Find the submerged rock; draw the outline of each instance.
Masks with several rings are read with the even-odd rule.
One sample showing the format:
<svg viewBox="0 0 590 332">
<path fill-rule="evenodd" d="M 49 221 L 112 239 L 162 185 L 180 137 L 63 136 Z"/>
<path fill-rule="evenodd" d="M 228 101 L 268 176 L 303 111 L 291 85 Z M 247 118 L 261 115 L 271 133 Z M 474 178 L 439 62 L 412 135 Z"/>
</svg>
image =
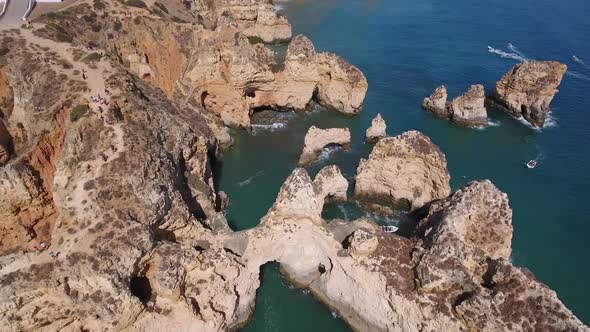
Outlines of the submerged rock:
<svg viewBox="0 0 590 332">
<path fill-rule="evenodd" d="M 536 127 L 543 127 L 548 113 L 550 110 L 550 104 L 558 90 L 557 89 L 567 69 L 567 65 L 554 61 L 527 61 L 516 65 L 501 78 L 497 83 L 490 99 L 494 106 L 518 118 L 522 117 L 531 124 Z"/>
<path fill-rule="evenodd" d="M 450 189 L 450 178 L 445 157 L 438 147 L 432 143 L 428 137 L 417 131 L 410 131 L 397 136 L 379 140 L 367 160 L 361 160 L 357 170 L 354 193 L 355 198 L 373 209 L 388 211 L 392 209 L 405 209 L 414 210 L 435 199 L 440 199 L 448 196 Z"/>
<path fill-rule="evenodd" d="M 302 153 L 299 160 L 299 166 L 306 166 L 316 161 L 323 149 L 334 145 L 342 147 L 347 150 L 351 142 L 351 136 L 349 128 L 340 128 L 320 129 L 312 125 L 309 129 L 305 137 L 304 146 Z"/>
<path fill-rule="evenodd" d="M 382 117 L 380 113 L 372 120 L 371 126 L 366 130 L 366 141 L 370 143 L 377 142 L 378 140 L 387 136 L 386 131 L 386 124 Z"/>
<path fill-rule="evenodd" d="M 422 103 L 422 107 L 427 111 L 431 112 L 441 117 L 448 118 L 450 114 L 448 107 L 447 99 L 448 99 L 446 87 L 442 85 L 437 87 L 433 93 L 428 97 L 424 98 Z"/>
<path fill-rule="evenodd" d="M 451 103 L 451 120 L 458 124 L 466 126 L 487 126 L 488 122 L 487 113 L 485 106 L 485 94 L 483 85 L 477 84 L 479 85 L 472 85 L 465 94 L 454 99 Z"/>
</svg>

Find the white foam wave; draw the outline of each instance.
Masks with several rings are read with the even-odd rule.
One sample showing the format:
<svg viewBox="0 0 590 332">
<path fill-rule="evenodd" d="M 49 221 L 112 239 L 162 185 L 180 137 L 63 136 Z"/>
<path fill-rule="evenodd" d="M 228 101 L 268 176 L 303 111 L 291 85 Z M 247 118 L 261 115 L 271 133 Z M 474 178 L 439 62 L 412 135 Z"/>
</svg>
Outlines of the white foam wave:
<svg viewBox="0 0 590 332">
<path fill-rule="evenodd" d="M 287 127 L 287 123 L 277 122 L 278 123 L 268 124 L 251 124 L 253 135 L 255 135 L 260 132 L 267 131 L 273 132 Z"/>
<path fill-rule="evenodd" d="M 541 128 L 534 126 L 530 123 L 523 117 L 515 117 L 516 119 L 524 125 L 534 130 L 540 131 L 542 131 L 540 130 L 559 126 L 558 125 L 557 120 L 553 115 L 551 111 L 547 114 L 546 119 L 543 127 Z"/>
<path fill-rule="evenodd" d="M 280 3 L 284 3 L 290 1 L 288 0 L 274 0 L 273 2 L 275 11 L 279 12 L 280 11 L 284 10 L 285 8 L 283 4 Z"/>
<path fill-rule="evenodd" d="M 344 217 L 344 220 L 350 220 L 349 217 L 348 212 L 344 206 L 339 204 L 338 207 L 338 208 Z"/>
<path fill-rule="evenodd" d="M 557 125 L 558 125 L 555 117 L 554 117 L 552 112 L 549 112 L 546 117 L 546 119 L 543 128 L 548 128 L 557 127 Z"/>
<path fill-rule="evenodd" d="M 488 46 L 488 52 L 499 55 L 502 58 L 507 58 L 523 62 L 529 60 L 524 57 L 516 53 L 507 52 L 500 49 L 497 49 L 490 46 Z"/>
<path fill-rule="evenodd" d="M 332 311 L 331 314 L 334 319 L 338 318 L 338 316 L 336 312 Z"/>
<path fill-rule="evenodd" d="M 375 221 L 376 221 L 381 224 L 387 225 L 398 226 L 400 222 L 399 219 L 398 219 L 393 216 L 387 216 L 374 213 L 366 212 L 365 213 L 365 217 L 366 217 Z"/>
<path fill-rule="evenodd" d="M 491 127 L 499 127 L 501 124 L 501 122 L 499 121 L 488 120 L 488 125 Z"/>
<path fill-rule="evenodd" d="M 323 149 L 320 155 L 317 160 L 319 162 L 323 162 L 329 160 L 335 152 L 341 151 L 344 149 L 340 146 L 331 146 Z"/>
</svg>

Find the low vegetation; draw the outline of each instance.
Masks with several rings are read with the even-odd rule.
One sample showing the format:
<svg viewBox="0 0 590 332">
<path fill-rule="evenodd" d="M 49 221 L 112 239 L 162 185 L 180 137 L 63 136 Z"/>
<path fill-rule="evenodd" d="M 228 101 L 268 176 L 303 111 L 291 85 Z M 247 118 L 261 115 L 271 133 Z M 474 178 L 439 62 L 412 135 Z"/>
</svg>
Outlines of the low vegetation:
<svg viewBox="0 0 590 332">
<path fill-rule="evenodd" d="M 87 107 L 86 105 L 78 104 L 70 113 L 70 120 L 71 122 L 75 122 L 77 121 L 85 115 L 87 111 Z"/>
<path fill-rule="evenodd" d="M 144 1 L 140 0 L 127 0 L 126 4 L 129 6 L 131 6 L 141 8 L 147 8 L 147 6 Z"/>
</svg>

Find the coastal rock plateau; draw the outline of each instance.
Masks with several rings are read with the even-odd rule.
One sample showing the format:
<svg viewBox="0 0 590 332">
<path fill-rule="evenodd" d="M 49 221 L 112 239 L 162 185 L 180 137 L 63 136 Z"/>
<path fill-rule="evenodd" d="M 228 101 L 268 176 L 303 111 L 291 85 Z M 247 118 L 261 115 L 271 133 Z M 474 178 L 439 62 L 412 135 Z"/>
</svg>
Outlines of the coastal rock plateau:
<svg viewBox="0 0 590 332">
<path fill-rule="evenodd" d="M 410 131 L 394 137 L 381 139 L 376 144 L 367 160 L 363 159 L 359 163 L 355 180 L 354 197 L 366 206 L 372 209 L 387 211 L 391 209 L 399 209 L 416 210 L 432 200 L 445 198 L 450 192 L 450 177 L 445 156 L 435 144 L 425 135 L 417 131 Z"/>
<path fill-rule="evenodd" d="M 321 129 L 313 126 L 309 128 L 305 137 L 303 150 L 299 160 L 299 165 L 304 166 L 308 165 L 316 161 L 322 151 L 325 147 L 338 146 L 348 149 L 351 142 L 351 136 L 349 128 L 339 128 Z"/>
<path fill-rule="evenodd" d="M 386 124 L 381 115 L 382 114 L 378 114 L 371 122 L 371 126 L 367 129 L 365 134 L 367 142 L 373 143 L 387 136 L 386 131 Z"/>
<path fill-rule="evenodd" d="M 266 0 L 238 1 L 198 1 L 191 7 L 196 16 L 194 24 L 183 23 L 180 19 L 154 18 L 146 8 L 126 7 L 115 1 L 104 1 L 104 8 L 96 10 L 101 16 L 85 14 L 94 10 L 85 3 L 60 11 L 59 20 L 54 16 L 42 16 L 39 20 L 46 25 L 35 32 L 45 38 L 54 39 L 56 35 L 65 35 L 81 45 L 99 46 L 107 50 L 139 77 L 161 88 L 168 97 L 178 101 L 181 107 L 191 109 L 197 113 L 212 115 L 226 126 L 250 129 L 250 116 L 254 111 L 262 109 L 303 110 L 310 109 L 313 102 L 346 114 L 354 114 L 360 111 L 368 86 L 366 79 L 360 70 L 331 53 L 317 53 L 311 41 L 303 36 L 297 36 L 290 41 L 285 61 L 277 62 L 273 52 L 255 38 L 272 39 L 290 39 L 290 29 L 279 37 L 265 37 L 269 31 L 273 33 L 277 31 L 275 23 L 282 27 L 286 20 L 275 13 L 271 2 Z M 218 122 L 205 115 L 208 125 L 213 128 L 219 126 Z M 218 139 L 227 141 L 225 133 L 217 129 Z M 118 14 L 123 10 L 130 12 L 132 16 Z M 107 33 L 99 30 L 98 25 L 106 27 Z"/>
<path fill-rule="evenodd" d="M 417 223 L 409 238 L 385 233 L 372 221 L 367 219 L 351 221 L 332 220 L 329 224 L 322 220 L 320 207 L 324 202 L 324 191 L 313 190 L 314 184 L 304 169 L 296 169 L 283 185 L 275 204 L 261 221 L 259 226 L 247 232 L 251 241 L 245 250 L 239 253 L 253 270 L 266 261 L 279 261 L 283 272 L 296 286 L 310 289 L 314 295 L 336 312 L 357 331 L 375 331 L 552 330 L 589 331 L 560 301 L 554 293 L 535 279 L 530 272 L 513 266 L 508 259 L 511 255 L 512 215 L 507 196 L 488 181 L 474 181 L 447 197 L 428 204 L 416 213 Z"/>
<path fill-rule="evenodd" d="M 567 69 L 567 65 L 553 61 L 526 61 L 516 65 L 506 73 L 496 85 L 491 96 L 490 100 L 494 106 L 518 118 L 524 117 L 525 120 L 535 127 L 543 127 L 548 113 L 550 110 L 550 104 L 558 90 L 557 89 Z"/>
</svg>

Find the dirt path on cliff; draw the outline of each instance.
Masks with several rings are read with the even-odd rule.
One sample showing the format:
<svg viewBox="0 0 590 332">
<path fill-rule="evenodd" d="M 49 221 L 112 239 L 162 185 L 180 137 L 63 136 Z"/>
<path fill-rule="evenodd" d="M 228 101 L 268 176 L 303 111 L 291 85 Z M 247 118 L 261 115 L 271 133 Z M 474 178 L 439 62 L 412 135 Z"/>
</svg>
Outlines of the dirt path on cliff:
<svg viewBox="0 0 590 332">
<path fill-rule="evenodd" d="M 77 217 L 77 223 L 87 223 L 86 227 L 73 234 L 67 234 L 62 223 L 69 218 L 60 218 L 54 226 L 53 234 L 57 235 L 55 230 L 60 228 L 64 229 L 63 235 L 68 241 L 58 244 L 55 236 L 47 250 L 39 253 L 31 252 L 25 253 L 24 259 L 10 256 L 4 257 L 0 263 L 0 270 L 5 274 L 33 264 L 41 264 L 66 257 L 71 250 L 90 253 L 89 243 L 82 241 L 70 241 L 74 238 L 83 238 L 96 221 L 101 219 L 94 217 L 92 208 L 87 207 L 93 199 L 89 194 L 93 191 L 85 190 L 85 184 L 98 179 L 102 174 L 104 166 L 116 159 L 125 151 L 124 129 L 122 124 L 111 124 L 103 121 L 107 135 L 100 144 L 106 148 L 94 158 L 79 165 L 79 169 L 84 170 L 77 175 L 74 184 L 68 182 L 72 180 L 56 173 L 53 187 L 70 185 L 75 188 L 65 201 L 60 203 L 61 213 L 71 213 Z M 87 78 L 85 82 L 88 88 L 79 99 L 88 101 L 94 111 L 89 112 L 90 116 L 99 117 L 98 109 L 99 104 L 92 102 L 90 97 L 100 95 L 107 98 L 105 93 L 106 79 L 110 76 L 112 71 L 108 60 L 97 61 L 90 66 L 79 59 L 75 60 L 73 54 L 74 49 L 85 54 L 89 52 L 81 48 L 40 38 L 34 35 L 31 30 L 22 29 L 21 34 L 29 44 L 35 44 L 57 54 L 58 58 L 68 61 L 74 68 L 64 69 L 60 64 L 49 61 L 48 63 L 57 72 L 64 73 L 81 80 L 77 73 L 85 69 Z M 48 254 L 52 251 L 59 254 L 57 258 L 53 258 Z M 118 90 L 111 93 L 117 94 Z M 105 109 L 109 107 L 102 105 Z M 95 53 L 101 50 L 94 50 Z"/>
</svg>

